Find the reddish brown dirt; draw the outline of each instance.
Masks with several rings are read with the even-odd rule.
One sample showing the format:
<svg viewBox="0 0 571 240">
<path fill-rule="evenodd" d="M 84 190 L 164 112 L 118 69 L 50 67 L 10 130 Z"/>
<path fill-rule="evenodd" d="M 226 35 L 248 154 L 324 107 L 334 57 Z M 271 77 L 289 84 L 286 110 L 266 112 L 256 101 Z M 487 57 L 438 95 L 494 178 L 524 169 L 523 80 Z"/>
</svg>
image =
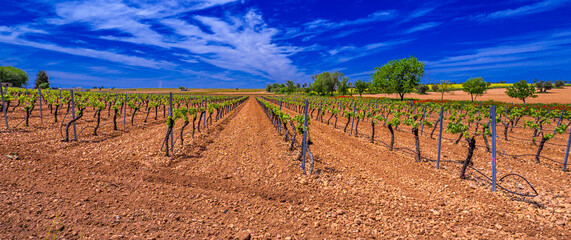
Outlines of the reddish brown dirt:
<svg viewBox="0 0 571 240">
<path fill-rule="evenodd" d="M 549 165 L 537 165 L 521 160 L 512 163 L 536 184 L 542 197 L 520 201 L 502 192 L 492 193 L 484 181 L 471 174 L 469 180 L 458 179 L 455 165 L 443 163 L 443 169 L 436 171 L 431 163 L 417 163 L 403 150 L 390 152 L 380 142 L 371 145 L 364 135 L 355 138 L 315 120 L 311 124 L 312 151 L 317 157 L 315 175 L 304 177 L 295 158 L 298 152 L 288 152 L 286 146 L 254 99 L 250 98 L 246 103 L 193 139 L 188 135 L 184 146 L 178 148 L 175 158 L 167 158 L 158 150 L 166 127 L 162 118 L 147 124 L 142 124 L 143 114 L 135 120 L 137 126 L 127 126 L 126 131 L 114 132 L 108 124 L 97 137 L 83 132 L 79 142 L 65 143 L 59 141 L 58 126 L 46 122 L 39 128 L 39 118 L 34 118 L 30 127 L 19 127 L 13 130 L 0 132 L 0 215 L 0 239 L 42 238 L 55 235 L 66 238 L 117 239 L 163 238 L 170 239 L 207 239 L 239 238 L 249 234 L 254 238 L 286 239 L 411 238 L 431 239 L 440 238 L 546 238 L 571 239 L 568 228 L 571 211 L 569 186 L 570 174 L 559 171 Z M 464 156 L 462 148 L 449 144 L 444 154 L 452 159 Z M 430 159 L 435 151 L 432 140 L 422 138 L 424 151 Z M 386 143 L 386 132 L 379 130 L 376 137 Z M 410 141 L 398 140 L 398 148 L 409 147 Z M 17 161 L 5 156 L 11 153 L 18 153 Z M 404 139 L 407 132 L 398 132 L 397 138 Z M 92 124 L 91 115 L 87 114 L 89 120 L 79 125 Z M 480 155 L 476 163 L 485 162 Z M 362 134 L 368 133 L 363 124 Z"/>
<path fill-rule="evenodd" d="M 530 98 L 526 99 L 526 103 L 548 103 L 571 104 L 571 87 L 566 87 L 559 89 L 554 89 L 550 90 L 546 93 L 538 93 L 536 98 Z M 515 103 L 523 103 L 520 99 L 511 98 L 505 94 L 506 88 L 498 88 L 496 89 L 490 89 L 481 96 L 477 96 L 475 100 L 480 101 L 486 101 L 490 100 L 502 102 Z M 470 94 L 462 91 L 454 91 L 449 93 L 445 93 L 443 97 L 444 100 L 451 100 L 470 101 L 471 99 Z M 428 99 L 435 99 L 440 100 L 442 97 L 440 93 L 434 92 L 427 92 L 427 94 L 423 95 L 415 93 L 405 94 L 405 98 Z M 398 96 L 394 94 L 391 95 L 387 94 L 363 94 L 363 97 L 379 97 L 397 98 Z"/>
</svg>

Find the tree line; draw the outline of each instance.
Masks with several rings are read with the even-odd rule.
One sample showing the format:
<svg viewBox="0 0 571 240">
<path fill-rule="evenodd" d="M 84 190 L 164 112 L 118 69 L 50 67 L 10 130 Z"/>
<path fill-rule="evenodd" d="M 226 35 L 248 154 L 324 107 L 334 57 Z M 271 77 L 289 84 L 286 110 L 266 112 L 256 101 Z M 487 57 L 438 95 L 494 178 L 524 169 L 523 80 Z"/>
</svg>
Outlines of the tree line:
<svg viewBox="0 0 571 240">
<path fill-rule="evenodd" d="M 421 94 L 426 94 L 430 89 L 441 94 L 441 99 L 443 99 L 445 93 L 454 90 L 453 83 L 447 80 L 442 80 L 438 83 L 432 84 L 421 84 L 420 81 L 424 75 L 424 63 L 412 56 L 408 58 L 393 60 L 380 67 L 376 67 L 371 77 L 370 81 L 357 80 L 354 84 L 342 73 L 338 72 L 323 72 L 312 76 L 313 82 L 308 86 L 305 82 L 302 87 L 299 83 L 295 84 L 292 80 L 288 80 L 285 85 L 276 83 L 266 85 L 266 91 L 271 92 L 290 94 L 296 92 L 303 92 L 311 94 L 326 95 L 333 95 L 335 92 L 340 95 L 346 95 L 349 91 L 352 96 L 353 91 L 361 96 L 364 92 L 375 93 L 380 93 L 397 94 L 401 100 L 404 100 L 405 95 L 414 92 Z M 564 86 L 565 82 L 558 80 L 554 82 L 535 79 L 533 84 L 529 84 L 523 80 L 507 88 L 506 93 L 510 97 L 519 99 L 525 102 L 526 98 L 535 96 L 536 90 L 543 94 L 554 87 L 559 88 Z M 470 95 L 472 101 L 481 96 L 490 88 L 491 83 L 486 81 L 481 77 L 471 77 L 462 84 L 462 90 Z"/>
<path fill-rule="evenodd" d="M 11 83 L 13 87 L 20 87 L 27 86 L 29 78 L 28 74 L 22 70 L 11 66 L 0 66 L 0 82 L 5 83 Z M 34 88 L 46 89 L 50 87 L 49 78 L 45 71 L 39 71 L 36 76 L 37 76 L 35 81 Z"/>
</svg>

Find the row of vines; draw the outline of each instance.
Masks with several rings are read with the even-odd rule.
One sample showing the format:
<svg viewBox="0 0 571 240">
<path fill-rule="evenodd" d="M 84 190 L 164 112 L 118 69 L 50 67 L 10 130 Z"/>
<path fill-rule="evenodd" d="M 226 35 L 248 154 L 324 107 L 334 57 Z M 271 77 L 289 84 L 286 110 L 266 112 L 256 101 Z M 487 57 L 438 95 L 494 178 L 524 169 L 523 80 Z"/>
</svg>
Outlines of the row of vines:
<svg viewBox="0 0 571 240">
<path fill-rule="evenodd" d="M 165 142 L 170 140 L 172 144 L 163 144 L 162 150 L 166 151 L 167 157 L 174 147 L 173 130 L 176 121 L 182 121 L 182 125 L 176 139 L 183 146 L 185 135 L 190 134 L 193 138 L 196 132 L 202 132 L 210 125 L 235 108 L 247 98 L 245 97 L 190 95 L 130 94 L 116 93 L 68 91 L 56 90 L 31 90 L 19 88 L 0 88 L 2 100 L 0 111 L 4 116 L 4 122 L 6 129 L 14 129 L 30 127 L 32 118 L 40 118 L 39 126 L 45 126 L 49 124 L 58 124 L 61 140 L 65 142 L 77 141 L 79 137 L 86 129 L 90 129 L 93 136 L 97 136 L 101 128 L 108 125 L 112 125 L 112 131 L 119 131 L 126 130 L 129 126 L 136 127 L 146 124 L 151 121 L 166 121 L 168 133 Z M 78 120 L 86 118 L 94 119 L 93 124 L 85 124 L 78 129 Z M 140 123 L 135 123 L 138 115 Z"/>
<path fill-rule="evenodd" d="M 435 161 L 438 169 L 441 159 L 441 146 L 443 138 L 449 144 L 466 147 L 466 158 L 462 160 L 442 160 L 442 162 L 453 162 L 462 164 L 459 175 L 462 179 L 466 178 L 466 170 L 472 166 L 474 151 L 477 146 L 486 149 L 495 165 L 496 153 L 506 158 L 529 159 L 537 163 L 548 162 L 552 165 L 562 166 L 565 172 L 569 149 L 570 133 L 565 145 L 565 137 L 560 137 L 555 141 L 556 136 L 568 133 L 571 122 L 571 107 L 563 105 L 519 105 L 491 102 L 481 102 L 473 103 L 445 101 L 398 101 L 387 99 L 339 98 L 289 96 L 273 96 L 265 98 L 267 101 L 300 114 L 304 111 L 304 101 L 308 101 L 308 114 L 310 118 L 331 126 L 344 132 L 351 136 L 367 138 L 371 143 L 385 145 L 389 151 L 399 150 L 412 154 L 416 162 L 427 161 Z M 421 141 L 438 141 L 438 150 L 436 158 L 422 154 Z M 407 133 L 414 143 L 412 149 L 404 147 L 396 149 L 396 131 Z M 551 149 L 565 149 L 564 155 L 554 157 L 553 150 L 548 158 L 544 153 L 547 145 Z M 509 144 L 526 150 L 510 154 L 504 149 Z M 386 129 L 387 135 L 379 138 L 379 126 Z M 508 175 L 525 179 L 521 176 L 512 172 Z M 495 176 L 486 178 L 495 182 Z M 499 148 L 495 149 L 497 140 Z"/>
<path fill-rule="evenodd" d="M 279 135 L 283 134 L 284 136 L 283 141 L 290 142 L 289 151 L 295 151 L 297 145 L 296 138 L 296 134 L 302 134 L 300 148 L 298 157 L 295 159 L 301 162 L 300 166 L 305 174 L 311 175 L 314 167 L 314 158 L 309 146 L 312 143 L 309 137 L 309 119 L 307 113 L 307 101 L 305 109 L 302 114 L 298 114 L 292 117 L 288 113 L 284 112 L 281 108 L 272 104 L 267 98 L 257 97 L 256 99 L 258 103 L 262 108 L 270 121 L 274 125 Z M 306 168 L 306 158 L 309 157 L 310 163 L 308 168 Z M 291 137 L 288 127 L 288 123 L 291 128 Z"/>
</svg>

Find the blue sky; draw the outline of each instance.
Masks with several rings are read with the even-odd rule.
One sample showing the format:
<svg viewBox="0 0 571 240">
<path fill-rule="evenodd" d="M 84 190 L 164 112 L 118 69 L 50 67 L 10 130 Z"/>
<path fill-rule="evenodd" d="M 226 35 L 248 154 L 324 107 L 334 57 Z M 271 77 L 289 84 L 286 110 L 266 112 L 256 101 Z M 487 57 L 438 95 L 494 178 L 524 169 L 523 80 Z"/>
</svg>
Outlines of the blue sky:
<svg viewBox="0 0 571 240">
<path fill-rule="evenodd" d="M 262 88 L 269 83 L 290 81 L 311 83 L 311 75 L 324 71 L 341 71 L 353 82 L 359 79 L 368 80 L 375 67 L 381 66 L 391 60 L 413 55 L 425 63 L 424 83 L 446 80 L 461 82 L 471 77 L 480 76 L 491 82 L 503 81 L 512 82 L 522 79 L 571 80 L 571 0 L 528 1 L 524 0 L 488 1 L 347 1 L 287 0 L 283 1 L 225 0 L 163 1 L 145 0 L 37 1 L 1 0 L 0 5 L 0 65 L 10 65 L 26 70 L 33 84 L 37 72 L 42 69 L 48 73 L 53 87 L 88 87 L 99 86 L 124 88 L 133 87 Z"/>
</svg>

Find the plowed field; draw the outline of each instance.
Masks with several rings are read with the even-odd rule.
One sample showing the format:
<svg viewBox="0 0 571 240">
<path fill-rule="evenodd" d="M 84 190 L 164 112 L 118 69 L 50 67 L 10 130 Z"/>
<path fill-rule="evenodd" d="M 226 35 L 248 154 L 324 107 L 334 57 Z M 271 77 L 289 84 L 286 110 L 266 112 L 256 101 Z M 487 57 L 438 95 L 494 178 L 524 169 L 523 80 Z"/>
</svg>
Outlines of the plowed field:
<svg viewBox="0 0 571 240">
<path fill-rule="evenodd" d="M 522 160 L 513 160 L 510 165 L 531 182 L 540 195 L 534 198 L 522 198 L 500 191 L 491 193 L 489 184 L 469 170 L 467 180 L 458 179 L 457 163 L 442 163 L 442 169 L 436 170 L 431 162 L 415 162 L 413 157 L 404 150 L 390 151 L 383 145 L 388 135 L 384 128 L 375 133 L 379 141 L 372 145 L 364 135 L 371 133 L 367 123 L 361 123 L 359 137 L 348 136 L 340 127 L 347 121 L 340 118 L 337 129 L 312 119 L 310 134 L 314 144 L 309 146 L 317 159 L 313 176 L 304 176 L 296 159 L 298 151 L 288 151 L 288 145 L 275 130 L 254 97 L 250 97 L 244 104 L 192 139 L 188 136 L 173 158 L 164 157 L 159 148 L 167 126 L 159 119 L 143 124 L 144 112 L 135 121 L 139 126 L 128 126 L 124 131 L 112 131 L 110 124 L 102 128 L 100 136 L 93 136 L 85 130 L 78 142 L 60 142 L 59 125 L 45 119 L 41 126 L 37 117 L 32 119 L 31 126 L 0 131 L 0 239 L 43 238 L 53 236 L 69 239 L 316 239 L 375 239 L 382 238 L 429 239 L 463 238 L 468 239 L 542 238 L 571 239 L 571 206 L 570 175 L 551 165 Z M 444 153 L 450 159 L 464 159 L 466 147 L 447 143 Z M 409 132 L 398 132 L 397 148 L 411 148 L 413 137 Z M 434 158 L 435 141 L 424 135 L 422 148 L 427 158 Z M 478 147 L 474 167 L 483 169 L 490 164 L 483 149 Z M 17 159 L 4 156 L 16 153 Z"/>
</svg>

